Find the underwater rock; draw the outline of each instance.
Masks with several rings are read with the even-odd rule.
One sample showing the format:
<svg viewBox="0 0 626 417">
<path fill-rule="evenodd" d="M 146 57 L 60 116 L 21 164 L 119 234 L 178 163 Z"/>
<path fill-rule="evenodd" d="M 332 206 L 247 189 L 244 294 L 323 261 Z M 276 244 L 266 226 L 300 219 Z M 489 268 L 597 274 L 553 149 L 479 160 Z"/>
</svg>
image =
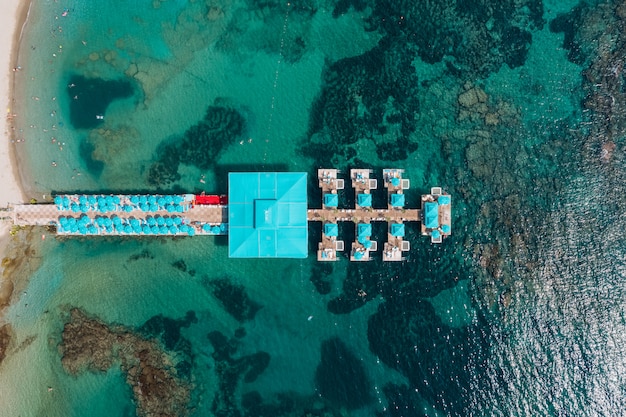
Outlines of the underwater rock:
<svg viewBox="0 0 626 417">
<path fill-rule="evenodd" d="M 181 137 L 172 142 L 166 143 L 158 152 L 158 160 L 150 167 L 148 175 L 148 184 L 163 188 L 180 179 L 178 168 L 181 163 L 195 166 L 203 170 L 214 168 L 222 151 L 241 137 L 245 129 L 245 119 L 238 111 L 233 108 L 213 105 L 208 107 L 204 117 L 200 122 L 190 127 Z"/>
<path fill-rule="evenodd" d="M 269 364 L 271 357 L 267 352 L 260 351 L 255 353 L 237 358 L 232 357 L 235 353 L 240 343 L 235 339 L 228 339 L 225 335 L 218 331 L 212 331 L 207 336 L 214 349 L 213 357 L 216 363 L 215 369 L 219 380 L 219 388 L 216 393 L 212 403 L 212 410 L 215 416 L 238 416 L 242 414 L 237 405 L 238 401 L 235 398 L 235 394 L 243 375 L 243 381 L 247 383 L 254 382 L 261 373 L 266 369 Z"/>
<path fill-rule="evenodd" d="M 70 320 L 65 324 L 59 349 L 62 365 L 67 372 L 75 376 L 84 371 L 95 372 L 106 372 L 114 363 L 119 363 L 127 383 L 133 391 L 137 415 L 141 417 L 179 417 L 187 415 L 186 407 L 190 399 L 190 385 L 179 377 L 176 367 L 176 358 L 163 350 L 155 341 L 145 339 L 131 332 L 128 328 L 119 325 L 109 326 L 97 319 L 88 317 L 82 310 L 74 308 L 70 313 Z"/>
<path fill-rule="evenodd" d="M 4 324 L 0 329 L 0 365 L 3 361 L 5 359 L 9 344 L 11 340 L 12 336 L 11 326 L 8 324 Z"/>
<path fill-rule="evenodd" d="M 171 319 L 160 314 L 152 317 L 142 326 L 138 330 L 148 337 L 156 337 L 160 339 L 167 350 L 175 350 L 181 340 L 181 336 L 180 332 L 181 328 L 187 328 L 193 323 L 197 323 L 197 318 L 194 311 L 188 311 L 184 319 Z"/>
<path fill-rule="evenodd" d="M 127 125 L 122 125 L 112 126 L 106 122 L 101 128 L 92 129 L 86 139 L 81 142 L 81 156 L 92 173 L 96 174 L 100 171 L 102 171 L 103 163 L 106 164 L 115 162 L 119 156 L 127 152 L 132 152 L 133 148 L 138 145 L 141 140 L 139 131 L 135 127 Z"/>
<path fill-rule="evenodd" d="M 323 279 L 331 273 L 333 269 L 332 265 L 325 263 L 319 262 L 313 266 L 310 281 L 312 282 L 319 294 L 324 295 L 330 293 L 331 289 L 331 283 L 327 280 Z"/>
<path fill-rule="evenodd" d="M 210 280 L 206 279 L 202 282 L 205 286 L 220 302 L 226 311 L 239 322 L 244 322 L 254 319 L 256 314 L 263 306 L 256 302 L 249 297 L 242 285 L 233 284 L 228 278 L 219 278 Z"/>
<path fill-rule="evenodd" d="M 358 141 L 373 141 L 380 158 L 386 161 L 397 161 L 406 159 L 410 153 L 417 149 L 417 144 L 409 140 L 417 125 L 417 116 L 420 108 L 418 96 L 419 83 L 412 62 L 416 53 L 407 45 L 390 39 L 383 39 L 376 47 L 362 55 L 343 59 L 331 64 L 324 73 L 322 92 L 313 104 L 306 143 L 302 145 L 302 152 L 315 160 L 315 164 L 321 166 L 332 165 L 344 170 L 348 165 L 356 164 Z"/>
<path fill-rule="evenodd" d="M 373 399 L 370 389 L 370 381 L 363 365 L 360 361 L 349 349 L 341 339 L 335 337 L 322 342 L 321 351 L 321 361 L 317 368 L 315 375 L 315 384 L 320 396 L 337 408 L 344 408 L 348 410 L 354 410 L 367 406 Z"/>
<path fill-rule="evenodd" d="M 454 66 L 456 75 L 473 79 L 486 77 L 489 73 L 498 71 L 503 64 L 513 68 L 523 65 L 532 39 L 529 30 L 543 28 L 543 2 L 539 0 L 479 0 L 457 1 L 452 0 L 430 1 L 396 0 L 380 0 L 375 3 L 372 14 L 368 20 L 372 29 L 378 29 L 398 42 L 408 42 L 415 48 L 423 61 L 432 64 L 442 61 L 447 56 L 447 62 Z M 496 49 L 500 53 L 492 53 Z"/>
</svg>

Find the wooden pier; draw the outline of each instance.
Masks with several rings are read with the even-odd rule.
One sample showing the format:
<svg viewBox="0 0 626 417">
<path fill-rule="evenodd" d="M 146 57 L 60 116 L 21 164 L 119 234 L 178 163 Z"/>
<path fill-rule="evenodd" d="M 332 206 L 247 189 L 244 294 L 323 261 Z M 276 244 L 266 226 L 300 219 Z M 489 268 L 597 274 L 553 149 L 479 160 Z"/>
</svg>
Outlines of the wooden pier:
<svg viewBox="0 0 626 417">
<path fill-rule="evenodd" d="M 245 219 L 251 218 L 250 230 L 260 230 L 271 237 L 266 231 L 298 219 L 304 231 L 301 235 L 306 256 L 306 222 L 321 222 L 322 234 L 316 255 L 319 261 L 337 261 L 339 252 L 343 252 L 346 246 L 339 236 L 338 222 L 351 222 L 355 228 L 355 241 L 349 245 L 349 260 L 354 261 L 369 261 L 379 248 L 379 243 L 372 239 L 372 222 L 387 222 L 387 237 L 382 248 L 382 260 L 387 261 L 403 261 L 403 254 L 410 250 L 411 245 L 405 238 L 405 223 L 421 221 L 421 233 L 430 237 L 432 243 L 438 243 L 451 234 L 451 197 L 439 187 L 433 187 L 430 194 L 421 196 L 421 208 L 406 208 L 404 192 L 410 188 L 409 180 L 403 177 L 403 169 L 383 169 L 381 182 L 386 190 L 386 207 L 374 208 L 372 191 L 378 188 L 378 180 L 372 177 L 373 171 L 368 169 L 352 169 L 348 176 L 354 193 L 355 203 L 353 208 L 340 208 L 338 192 L 344 189 L 345 183 L 337 169 L 318 169 L 318 185 L 322 193 L 321 208 L 307 208 L 305 191 L 298 206 L 280 207 L 269 204 L 267 198 L 260 200 L 265 218 L 241 210 L 241 203 L 234 202 L 229 213 L 228 199 L 232 196 L 182 194 L 174 195 L 56 195 L 53 203 L 13 205 L 6 213 L 16 226 L 53 226 L 59 236 L 80 236 L 84 235 L 107 236 L 162 236 L 229 235 L 229 244 L 236 234 L 234 229 L 229 231 L 229 223 L 235 214 Z M 303 190 L 307 173 L 300 173 L 304 180 L 296 189 Z M 231 190 L 246 190 L 247 184 L 240 184 Z M 280 222 L 273 219 L 279 214 L 287 216 Z M 256 204 L 251 210 L 257 210 Z"/>
<path fill-rule="evenodd" d="M 228 212 L 226 204 L 196 204 L 194 194 L 173 196 L 119 195 L 65 195 L 55 196 L 55 204 L 32 204 L 14 205 L 11 212 L 13 223 L 19 226 L 55 226 L 58 235 L 76 236 L 83 235 L 222 235 L 227 233 Z"/>
<path fill-rule="evenodd" d="M 409 181 L 402 178 L 403 170 L 395 169 L 383 169 L 384 186 L 388 193 L 387 208 L 372 208 L 371 191 L 377 188 L 377 180 L 370 177 L 373 171 L 367 169 L 353 169 L 350 173 L 351 184 L 355 193 L 355 208 L 338 208 L 336 190 L 331 185 L 339 181 L 337 170 L 318 169 L 319 183 L 323 197 L 322 209 L 309 209 L 307 215 L 309 221 L 322 222 L 323 228 L 321 241 L 318 247 L 318 261 L 334 261 L 338 259 L 337 252 L 343 250 L 345 242 L 337 240 L 337 236 L 329 236 L 325 229 L 336 230 L 328 226 L 340 222 L 354 222 L 356 241 L 351 243 L 350 260 L 355 261 L 366 261 L 371 259 L 371 253 L 378 251 L 378 243 L 371 240 L 371 222 L 388 222 L 388 234 L 383 251 L 383 261 L 400 261 L 404 260 L 402 253 L 410 249 L 410 243 L 403 240 L 404 234 L 404 223 L 421 221 L 421 209 L 405 209 L 403 190 L 409 189 Z M 325 180 L 329 175 L 332 179 L 329 186 L 329 181 Z"/>
</svg>

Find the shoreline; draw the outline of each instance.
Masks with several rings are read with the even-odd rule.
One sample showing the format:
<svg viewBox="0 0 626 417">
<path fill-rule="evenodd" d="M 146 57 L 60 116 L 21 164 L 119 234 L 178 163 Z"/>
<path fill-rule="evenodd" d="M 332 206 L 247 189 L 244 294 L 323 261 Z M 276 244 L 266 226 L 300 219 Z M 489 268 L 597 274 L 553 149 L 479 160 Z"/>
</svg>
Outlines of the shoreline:
<svg viewBox="0 0 626 417">
<path fill-rule="evenodd" d="M 13 107 L 14 101 L 15 69 L 18 65 L 19 48 L 23 29 L 27 19 L 31 0 L 10 0 L 5 6 L 5 13 L 2 19 L 3 30 L 1 34 L 4 42 L 0 42 L 0 71 L 6 71 L 6 77 L 0 85 L 0 97 L 4 98 L 5 114 L 0 121 L 3 133 L 3 140 L 0 146 L 0 163 L 2 167 L 0 171 L 0 181 L 2 188 L 0 195 L 0 207 L 5 207 L 9 204 L 24 202 L 25 198 L 19 175 L 17 156 L 13 144 L 15 139 L 12 129 Z"/>
<path fill-rule="evenodd" d="M 3 40 L 0 44 L 0 74 L 4 71 L 5 77 L 0 83 L 0 97 L 3 97 L 5 113 L 0 120 L 0 126 L 3 133 L 0 149 L 0 197 L 0 208 L 5 208 L 12 204 L 26 202 L 25 192 L 20 180 L 18 165 L 19 161 L 15 151 L 12 117 L 15 100 L 14 96 L 15 74 L 14 68 L 18 66 L 19 49 L 23 30 L 30 10 L 31 0 L 9 0 L 4 3 L 5 12 L 0 19 L 3 28 L 0 34 Z M 10 235 L 12 222 L 1 220 L 0 225 L 0 257 L 2 261 L 0 280 L 0 319 L 2 310 L 8 305 L 17 285 L 16 272 L 22 262 L 19 249 L 27 247 L 32 233 L 27 233 L 17 238 Z"/>
</svg>

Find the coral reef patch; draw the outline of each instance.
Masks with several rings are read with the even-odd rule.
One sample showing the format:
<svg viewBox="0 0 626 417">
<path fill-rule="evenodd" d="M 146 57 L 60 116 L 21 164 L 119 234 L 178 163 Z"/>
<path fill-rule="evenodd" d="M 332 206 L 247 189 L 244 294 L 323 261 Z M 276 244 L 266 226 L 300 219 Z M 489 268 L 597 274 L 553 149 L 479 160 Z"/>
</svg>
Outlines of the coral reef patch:
<svg viewBox="0 0 626 417">
<path fill-rule="evenodd" d="M 67 373 L 78 375 L 83 372 L 104 372 L 113 366 L 119 364 L 128 384 L 132 389 L 138 417 L 180 417 L 188 414 L 187 408 L 190 398 L 191 387 L 189 382 L 181 378 L 176 367 L 179 358 L 161 347 L 156 341 L 147 339 L 121 325 L 108 325 L 96 318 L 89 317 L 84 311 L 75 308 L 70 311 L 69 321 L 65 324 L 59 349 L 62 364 Z"/>
</svg>

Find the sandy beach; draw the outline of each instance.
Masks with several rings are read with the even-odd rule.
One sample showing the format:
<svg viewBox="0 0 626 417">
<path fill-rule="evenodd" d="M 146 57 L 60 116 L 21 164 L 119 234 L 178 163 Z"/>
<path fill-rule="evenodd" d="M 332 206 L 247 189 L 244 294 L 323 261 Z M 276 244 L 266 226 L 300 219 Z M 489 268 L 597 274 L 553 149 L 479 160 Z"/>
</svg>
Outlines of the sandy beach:
<svg viewBox="0 0 626 417">
<path fill-rule="evenodd" d="M 4 0 L 3 5 L 3 12 L 0 18 L 0 25 L 2 29 L 0 33 L 0 72 L 3 76 L 0 85 L 0 96 L 3 101 L 5 115 L 0 120 L 0 129 L 2 133 L 2 140 L 0 144 L 0 207 L 5 207 L 11 203 L 19 203 L 25 201 L 18 179 L 10 127 L 10 120 L 12 116 L 12 90 L 14 70 L 18 65 L 17 58 L 20 35 L 26 18 L 29 4 L 29 0 Z M 0 222 L 0 249 L 5 246 L 5 242 L 10 225 L 6 222 Z"/>
</svg>

